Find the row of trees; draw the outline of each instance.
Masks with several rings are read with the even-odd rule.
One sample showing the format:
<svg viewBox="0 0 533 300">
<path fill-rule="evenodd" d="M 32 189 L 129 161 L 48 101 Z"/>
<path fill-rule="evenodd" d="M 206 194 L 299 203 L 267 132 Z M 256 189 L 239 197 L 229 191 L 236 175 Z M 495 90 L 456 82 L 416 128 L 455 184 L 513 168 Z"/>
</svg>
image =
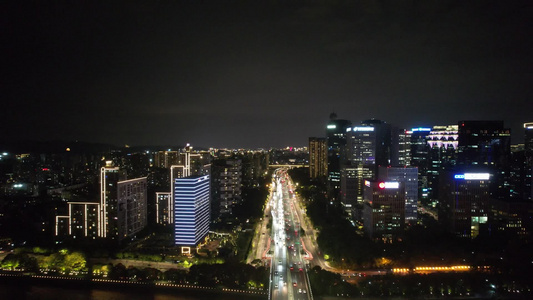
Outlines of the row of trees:
<svg viewBox="0 0 533 300">
<path fill-rule="evenodd" d="M 210 265 L 212 264 L 197 264 L 190 267 L 189 271 L 177 269 L 171 269 L 164 272 L 153 268 L 144 268 L 126 267 L 122 264 L 110 265 L 97 265 L 93 266 L 93 276 L 120 280 L 147 281 L 149 282 L 160 281 L 166 281 L 178 284 L 191 284 L 209 287 L 222 287 L 244 289 L 252 287 L 262 289 L 266 287 L 268 283 L 268 273 L 265 267 L 255 267 L 243 263 L 229 262 L 229 263 Z"/>
<path fill-rule="evenodd" d="M 166 281 L 178 284 L 192 284 L 213 287 L 222 287 L 246 289 L 251 287 L 262 289 L 268 285 L 268 271 L 262 266 L 256 267 L 246 264 L 233 261 L 225 263 L 201 263 L 199 259 L 186 260 L 189 271 L 177 269 L 173 269 L 163 272 L 154 268 L 146 268 L 126 267 L 122 264 L 96 264 L 88 267 L 85 255 L 80 252 L 71 252 L 64 249 L 57 252 L 49 253 L 48 255 L 23 252 L 8 254 L 2 261 L 0 266 L 3 270 L 14 271 L 22 271 L 36 273 L 56 273 L 64 275 L 76 275 L 90 273 L 94 277 L 121 280 L 143 281 L 147 282 Z M 44 254 L 48 251 L 36 251 Z"/>
<path fill-rule="evenodd" d="M 9 253 L 2 261 L 1 266 L 3 270 L 21 270 L 31 272 L 37 272 L 41 271 L 48 272 L 58 272 L 62 274 L 77 274 L 81 272 L 87 271 L 86 260 L 85 255 L 80 252 L 70 252 L 66 250 L 60 250 L 60 251 L 52 253 L 48 255 L 37 255 L 25 253 Z"/>
</svg>

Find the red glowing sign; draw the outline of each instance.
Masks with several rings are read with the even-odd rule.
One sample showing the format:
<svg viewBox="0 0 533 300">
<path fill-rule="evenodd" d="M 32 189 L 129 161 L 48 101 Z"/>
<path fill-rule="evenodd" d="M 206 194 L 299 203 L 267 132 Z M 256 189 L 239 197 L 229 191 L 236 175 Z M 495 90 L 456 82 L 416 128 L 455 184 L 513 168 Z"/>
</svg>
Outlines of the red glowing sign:
<svg viewBox="0 0 533 300">
<path fill-rule="evenodd" d="M 379 188 L 381 189 L 385 189 L 385 185 L 386 186 L 384 182 L 380 182 L 378 185 Z"/>
</svg>

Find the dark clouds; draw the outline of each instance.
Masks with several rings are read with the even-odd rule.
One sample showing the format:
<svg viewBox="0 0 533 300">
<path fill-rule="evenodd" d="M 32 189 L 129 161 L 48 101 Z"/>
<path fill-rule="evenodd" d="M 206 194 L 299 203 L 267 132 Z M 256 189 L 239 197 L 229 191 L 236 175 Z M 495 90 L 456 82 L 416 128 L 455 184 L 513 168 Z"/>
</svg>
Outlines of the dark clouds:
<svg viewBox="0 0 533 300">
<path fill-rule="evenodd" d="M 305 145 L 309 136 L 322 136 L 330 111 L 354 122 L 373 117 L 404 127 L 455 123 L 461 119 L 501 119 L 514 129 L 515 142 L 521 141 L 520 123 L 532 120 L 532 7 L 529 1 L 313 1 L 300 3 L 280 1 L 167 1 L 128 3 L 91 2 L 41 3 L 11 3 L 2 5 L 2 19 L 2 93 L 6 103 L 0 114 L 3 139 L 74 139 L 121 144 L 181 144 L 188 142 L 203 146 L 254 147 Z"/>
</svg>

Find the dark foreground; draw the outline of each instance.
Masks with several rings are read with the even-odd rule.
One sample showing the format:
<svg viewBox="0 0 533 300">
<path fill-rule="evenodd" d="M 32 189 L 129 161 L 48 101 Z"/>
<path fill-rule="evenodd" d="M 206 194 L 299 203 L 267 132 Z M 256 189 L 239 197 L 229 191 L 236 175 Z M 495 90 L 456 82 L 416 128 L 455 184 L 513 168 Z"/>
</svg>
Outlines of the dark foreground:
<svg viewBox="0 0 533 300">
<path fill-rule="evenodd" d="M 17 299 L 38 300 L 66 299 L 79 300 L 94 300 L 98 299 L 121 300 L 143 300 L 147 299 L 160 300 L 196 300 L 219 299 L 223 300 L 244 299 L 266 299 L 266 296 L 248 295 L 223 292 L 216 290 L 198 290 L 167 288 L 159 286 L 149 285 L 133 285 L 121 283 L 102 283 L 87 281 L 55 280 L 49 280 L 23 277 L 13 278 L 0 277 L 0 299 L 5 300 Z"/>
</svg>

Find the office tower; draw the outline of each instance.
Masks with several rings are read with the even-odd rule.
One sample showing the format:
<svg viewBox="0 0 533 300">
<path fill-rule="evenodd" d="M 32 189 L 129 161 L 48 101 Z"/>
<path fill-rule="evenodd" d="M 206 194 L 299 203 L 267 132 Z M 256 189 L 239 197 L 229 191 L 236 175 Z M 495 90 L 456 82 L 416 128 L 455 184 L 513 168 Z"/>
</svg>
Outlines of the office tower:
<svg viewBox="0 0 533 300">
<path fill-rule="evenodd" d="M 394 162 L 390 165 L 406 166 L 410 166 L 411 160 L 411 137 L 412 131 L 406 130 L 405 129 L 398 132 L 398 140 L 397 144 L 398 150 L 398 163 Z"/>
<path fill-rule="evenodd" d="M 375 179 L 378 166 L 388 166 L 390 161 L 391 137 L 391 126 L 380 120 L 371 119 L 362 122 L 364 125 L 347 128 L 347 167 L 359 169 L 356 172 L 359 176 L 357 184 L 357 199 L 360 204 L 363 198 L 363 179 Z"/>
<path fill-rule="evenodd" d="M 363 177 L 363 169 L 361 168 L 346 166 L 341 167 L 341 196 L 340 198 L 341 204 L 346 212 L 349 216 L 356 219 L 356 210 L 355 212 L 358 197 L 359 185 L 360 181 L 359 179 Z"/>
<path fill-rule="evenodd" d="M 508 198 L 510 193 L 510 140 L 510 129 L 504 128 L 503 121 L 459 121 L 458 152 L 457 164 L 467 166 L 487 166 L 489 171 L 493 176 L 492 180 L 493 186 L 491 191 L 496 198 L 503 199 Z"/>
<path fill-rule="evenodd" d="M 375 128 L 371 126 L 357 126 L 348 129 L 347 147 L 348 157 L 348 163 L 346 167 L 355 169 L 350 173 L 357 176 L 357 201 L 362 203 L 363 197 L 363 179 L 373 179 L 375 175 L 375 163 L 377 138 L 376 137 Z"/>
<path fill-rule="evenodd" d="M 524 146 L 525 164 L 526 164 L 525 168 L 524 189 L 524 196 L 523 198 L 533 202 L 533 122 L 529 122 L 524 124 L 525 133 Z"/>
<path fill-rule="evenodd" d="M 210 179 L 208 174 L 203 176 L 195 176 L 183 178 L 178 178 L 174 179 L 173 193 L 174 199 L 174 222 L 175 244 L 182 247 L 182 253 L 190 253 L 192 247 L 196 247 L 207 235 L 209 230 L 210 214 Z"/>
<path fill-rule="evenodd" d="M 317 179 L 326 178 L 328 170 L 328 164 L 327 139 L 323 138 L 309 137 L 309 163 L 310 179 Z"/>
<path fill-rule="evenodd" d="M 402 183 L 405 188 L 405 223 L 414 222 L 418 219 L 418 173 L 417 167 L 386 167 L 380 166 L 378 172 L 378 179 L 386 182 L 390 181 Z"/>
<path fill-rule="evenodd" d="M 219 159 L 213 163 L 212 178 L 213 204 L 213 210 L 214 217 L 218 218 L 220 216 L 227 216 L 232 214 L 234 206 L 242 202 L 242 161 L 239 159 Z"/>
<path fill-rule="evenodd" d="M 384 241 L 393 241 L 399 238 L 403 231 L 405 224 L 405 189 L 403 183 L 390 181 L 383 181 L 365 180 L 364 184 L 365 186 L 364 191 L 363 226 L 366 235 L 373 239 L 381 239 Z"/>
<path fill-rule="evenodd" d="M 410 147 L 410 166 L 417 167 L 418 169 L 418 192 L 421 200 L 426 200 L 429 194 L 428 192 L 429 188 L 428 178 L 429 162 L 429 146 L 427 140 L 431 130 L 431 128 L 419 127 L 417 128 L 412 128 L 411 132 Z"/>
<path fill-rule="evenodd" d="M 510 129 L 504 128 L 503 121 L 460 121 L 458 128 L 458 157 L 457 164 L 469 166 L 475 165 L 495 167 L 501 169 L 508 163 L 510 152 Z"/>
<path fill-rule="evenodd" d="M 176 178 L 183 178 L 191 176 L 195 176 L 210 175 L 211 171 L 210 153 L 206 152 L 196 153 L 192 151 L 193 148 L 188 143 L 179 156 L 180 165 L 174 165 L 170 166 L 170 177 L 171 187 L 170 191 L 171 195 L 171 199 L 175 199 L 174 194 L 174 190 L 173 186 Z M 170 210 L 170 220 L 174 222 L 174 205 L 171 205 Z"/>
<path fill-rule="evenodd" d="M 489 202 L 491 201 L 490 188 L 492 174 L 485 172 L 477 172 L 466 169 L 461 171 L 446 171 L 441 174 L 440 183 L 440 190 L 439 221 L 451 232 L 460 237 L 469 238 L 474 238 L 479 234 L 480 228 L 486 224 L 488 220 L 489 210 Z"/>
<path fill-rule="evenodd" d="M 374 151 L 375 155 L 375 167 L 374 174 L 377 170 L 377 166 L 387 166 L 391 164 L 392 132 L 392 127 L 384 121 L 379 120 L 375 119 L 370 119 L 361 122 L 361 126 L 369 126 L 374 128 L 375 139 L 375 147 Z"/>
<path fill-rule="evenodd" d="M 346 131 L 351 126 L 351 122 L 347 120 L 337 119 L 337 114 L 333 113 L 330 116 L 330 120 L 327 125 L 326 130 L 328 153 L 328 164 L 327 168 L 328 172 L 328 192 L 336 199 L 340 190 L 340 170 L 345 161 Z"/>
<path fill-rule="evenodd" d="M 441 170 L 450 169 L 456 165 L 458 142 L 458 125 L 440 125 L 438 126 L 434 126 L 427 137 L 427 142 L 429 146 L 429 160 L 427 176 L 427 188 L 422 190 L 423 197 L 435 208 L 437 204 L 439 195 L 439 175 Z"/>
<path fill-rule="evenodd" d="M 118 206 L 117 216 L 118 228 L 118 239 L 120 240 L 134 235 L 146 227 L 147 223 L 147 178 L 145 177 L 117 182 Z"/>
<path fill-rule="evenodd" d="M 172 224 L 171 215 L 171 208 L 173 205 L 172 197 L 170 192 L 156 192 L 156 222 L 159 224 Z"/>
</svg>

